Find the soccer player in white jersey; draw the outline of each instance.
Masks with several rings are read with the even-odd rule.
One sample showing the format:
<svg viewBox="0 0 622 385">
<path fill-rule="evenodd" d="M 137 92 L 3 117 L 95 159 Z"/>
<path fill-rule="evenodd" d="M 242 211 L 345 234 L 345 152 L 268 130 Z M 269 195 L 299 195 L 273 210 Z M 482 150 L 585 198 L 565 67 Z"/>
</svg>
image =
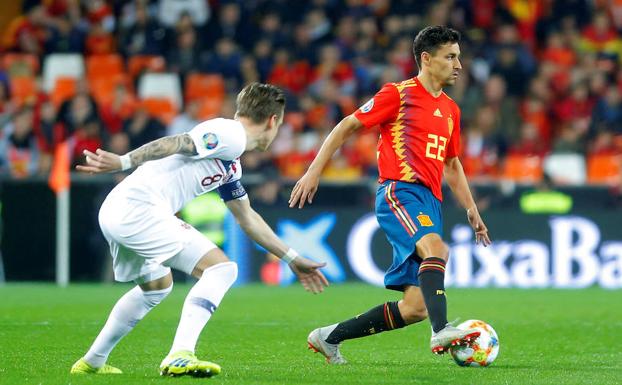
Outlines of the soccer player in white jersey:
<svg viewBox="0 0 622 385">
<path fill-rule="evenodd" d="M 160 365 L 161 375 L 213 376 L 222 370 L 217 364 L 197 359 L 194 352 L 199 335 L 237 276 L 237 265 L 228 259 L 224 252 L 195 229 L 175 216 L 182 207 L 197 196 L 216 189 L 243 229 L 253 240 L 288 263 L 306 290 L 318 294 L 329 283 L 319 269 L 324 266 L 303 257 L 282 242 L 260 216 L 251 207 L 240 178 L 242 173 L 239 158 L 244 151 L 256 149 L 266 150 L 273 140 L 283 119 L 285 99 L 281 90 L 271 85 L 254 83 L 245 87 L 237 96 L 237 110 L 234 120 L 218 118 L 200 123 L 187 133 L 160 138 L 122 156 L 98 149 L 95 153 L 85 151 L 87 165 L 77 166 L 78 171 L 93 173 L 113 172 L 138 167 L 135 171 L 114 188 L 104 201 L 99 213 L 100 227 L 110 246 L 116 280 L 123 282 L 134 281 L 137 285 L 116 302 L 105 325 L 86 354 L 72 366 L 71 373 L 117 374 L 121 370 L 106 364 L 109 354 L 116 345 L 145 315 L 171 292 L 173 284 L 171 267 L 199 278 L 186 297 L 177 331 L 170 352 Z"/>
</svg>

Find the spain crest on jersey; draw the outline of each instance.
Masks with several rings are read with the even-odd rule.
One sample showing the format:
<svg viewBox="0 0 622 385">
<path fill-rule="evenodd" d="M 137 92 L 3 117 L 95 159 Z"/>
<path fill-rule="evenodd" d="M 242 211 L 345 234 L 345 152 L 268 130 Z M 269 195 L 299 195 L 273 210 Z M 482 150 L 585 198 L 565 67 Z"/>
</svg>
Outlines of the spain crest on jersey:
<svg viewBox="0 0 622 385">
<path fill-rule="evenodd" d="M 424 214 L 421 214 L 417 216 L 417 218 L 421 226 L 426 227 L 430 227 L 434 225 L 429 216 Z"/>
</svg>

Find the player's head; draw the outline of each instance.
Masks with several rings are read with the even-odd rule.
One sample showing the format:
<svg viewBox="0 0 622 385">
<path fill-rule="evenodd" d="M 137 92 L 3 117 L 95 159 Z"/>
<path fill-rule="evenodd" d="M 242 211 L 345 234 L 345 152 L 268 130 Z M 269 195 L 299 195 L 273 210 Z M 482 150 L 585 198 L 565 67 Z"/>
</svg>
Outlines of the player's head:
<svg viewBox="0 0 622 385">
<path fill-rule="evenodd" d="M 242 89 L 238 95 L 236 102 L 237 106 L 236 117 L 244 117 L 249 119 L 256 124 L 264 124 L 267 126 L 258 139 L 258 149 L 265 150 L 271 143 L 274 139 L 283 120 L 285 101 L 285 97 L 283 91 L 273 85 L 257 83 L 251 83 Z"/>
<path fill-rule="evenodd" d="M 459 60 L 460 50 L 458 44 L 460 40 L 460 33 L 454 29 L 444 26 L 429 26 L 420 31 L 414 39 L 413 50 L 414 56 L 420 72 L 424 72 L 431 76 L 441 83 L 442 86 L 449 85 L 453 85 L 457 79 L 458 71 L 462 68 Z"/>
</svg>

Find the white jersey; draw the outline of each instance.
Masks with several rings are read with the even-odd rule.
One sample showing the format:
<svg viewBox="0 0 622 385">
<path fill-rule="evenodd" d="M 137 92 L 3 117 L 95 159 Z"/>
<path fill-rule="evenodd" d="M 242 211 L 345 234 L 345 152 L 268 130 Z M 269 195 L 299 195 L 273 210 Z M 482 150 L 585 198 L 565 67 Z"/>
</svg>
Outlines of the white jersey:
<svg viewBox="0 0 622 385">
<path fill-rule="evenodd" d="M 194 142 L 198 155 L 188 156 L 177 154 L 157 160 L 147 162 L 140 166 L 130 175 L 117 185 L 111 194 L 121 194 L 127 198 L 163 206 L 172 213 L 176 213 L 195 197 L 215 189 L 225 184 L 232 187 L 232 182 L 236 182 L 244 196 L 244 190 L 238 182 L 242 174 L 239 158 L 246 148 L 246 133 L 240 121 L 218 118 L 203 122 L 197 125 L 188 133 Z"/>
</svg>

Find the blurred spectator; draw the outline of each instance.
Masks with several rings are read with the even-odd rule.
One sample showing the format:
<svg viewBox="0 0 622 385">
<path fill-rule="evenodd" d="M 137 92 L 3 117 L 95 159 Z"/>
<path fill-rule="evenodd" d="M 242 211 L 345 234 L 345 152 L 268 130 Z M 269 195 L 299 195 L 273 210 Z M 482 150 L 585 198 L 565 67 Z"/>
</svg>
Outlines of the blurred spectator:
<svg viewBox="0 0 622 385">
<path fill-rule="evenodd" d="M 40 2 L 29 1 L 24 3 L 23 14 L 12 20 L 4 35 L 3 45 L 6 50 L 22 52 L 37 55 L 43 55 L 45 44 L 50 38 L 50 32 L 46 25 L 47 16 L 45 6 Z"/>
<path fill-rule="evenodd" d="M 272 51 L 272 47 L 269 41 L 264 39 L 259 39 L 256 43 L 253 49 L 253 54 L 256 64 L 256 68 L 261 82 L 266 82 L 274 64 L 274 60 Z"/>
<path fill-rule="evenodd" d="M 167 53 L 167 63 L 170 70 L 181 75 L 182 83 L 186 75 L 192 72 L 198 71 L 202 66 L 202 54 L 197 44 L 196 31 L 192 28 L 177 31 L 176 43 Z"/>
<path fill-rule="evenodd" d="M 62 103 L 59 109 L 57 117 L 57 121 L 63 124 L 65 135 L 71 135 L 76 132 L 77 128 L 82 125 L 88 120 L 99 120 L 97 105 L 94 98 L 90 94 L 88 83 L 85 79 L 79 79 L 76 84 L 76 94 Z"/>
<path fill-rule="evenodd" d="M 206 72 L 222 74 L 226 82 L 226 88 L 229 90 L 233 90 L 238 89 L 241 83 L 241 78 L 240 67 L 242 59 L 242 55 L 240 50 L 230 38 L 222 38 L 216 44 L 216 50 L 210 55 L 209 55 L 205 64 L 205 68 Z"/>
<path fill-rule="evenodd" d="M 240 5 L 235 2 L 227 2 L 220 6 L 217 17 L 211 18 L 207 26 L 206 39 L 206 47 L 213 48 L 215 42 L 223 38 L 227 38 L 236 42 L 246 49 L 250 49 L 250 46 L 254 40 L 252 35 L 249 31 L 248 22 L 242 22 Z"/>
<path fill-rule="evenodd" d="M 211 11 L 209 2 L 205 0 L 159 0 L 159 6 L 158 19 L 161 25 L 170 28 L 174 26 L 182 14 L 188 14 L 191 16 L 193 24 L 197 27 L 202 27 L 207 23 L 211 15 Z"/>
<path fill-rule="evenodd" d="M 142 55 L 162 55 L 164 52 L 164 46 L 166 39 L 166 30 L 159 24 L 157 20 L 152 19 L 146 5 L 141 1 L 136 1 L 135 12 L 135 18 L 134 22 L 121 32 L 122 35 L 120 47 L 122 52 L 125 56 Z"/>
<path fill-rule="evenodd" d="M 608 87 L 606 95 L 598 100 L 594 109 L 592 117 L 593 127 L 599 130 L 612 130 L 618 134 L 622 134 L 622 98 L 620 94 L 620 90 L 616 87 L 610 86 L 612 87 Z"/>
<path fill-rule="evenodd" d="M 274 64 L 268 78 L 268 82 L 282 88 L 287 91 L 297 94 L 303 91 L 308 84 L 311 76 L 311 69 L 308 62 L 303 60 L 292 62 L 288 50 L 284 49 L 279 49 L 275 52 L 274 59 Z"/>
<path fill-rule="evenodd" d="M 110 101 L 101 103 L 100 110 L 101 119 L 105 127 L 108 134 L 116 134 L 122 131 L 123 126 L 123 122 L 131 116 L 136 108 L 137 102 L 134 96 L 129 91 L 126 85 L 122 83 L 115 86 L 112 98 Z"/>
<path fill-rule="evenodd" d="M 541 157 L 545 155 L 547 151 L 547 145 L 539 136 L 538 128 L 533 123 L 524 123 L 520 129 L 520 135 L 517 140 L 512 143 L 509 148 L 509 153 L 514 155 L 537 156 Z M 556 145 L 560 145 L 557 142 Z"/>
<path fill-rule="evenodd" d="M 29 108 L 24 108 L 16 112 L 11 122 L 5 126 L 4 131 L 0 137 L 0 169 L 3 173 L 7 173 L 16 178 L 21 178 L 36 174 L 40 166 L 39 162 L 40 154 L 35 136 L 33 132 L 33 111 Z"/>
<path fill-rule="evenodd" d="M 462 135 L 462 161 L 466 174 L 472 177 L 494 177 L 497 172 L 497 166 L 500 156 L 505 154 L 505 144 L 501 139 L 496 137 L 494 110 L 489 106 L 482 106 L 478 110 L 472 123 L 467 126 L 465 131 Z"/>
<path fill-rule="evenodd" d="M 85 53 L 88 55 L 99 55 L 116 53 L 116 43 L 114 37 L 111 32 L 106 30 L 102 22 L 93 22 L 86 38 L 85 47 Z"/>
<path fill-rule="evenodd" d="M 582 50 L 595 53 L 602 52 L 614 54 L 619 58 L 622 57 L 622 42 L 618 33 L 614 27 L 611 24 L 608 14 L 603 11 L 598 11 L 593 16 L 591 24 L 584 29 L 581 34 L 581 44 L 580 46 Z"/>
<path fill-rule="evenodd" d="M 189 131 L 195 126 L 201 122 L 198 115 L 200 107 L 200 104 L 198 100 L 186 102 L 184 110 L 181 114 L 174 118 L 172 122 L 168 126 L 166 130 L 166 136 L 182 134 Z"/>
<path fill-rule="evenodd" d="M 56 113 L 57 113 L 55 105 L 50 101 L 46 101 L 40 106 L 38 119 L 35 119 L 34 132 L 37 138 L 39 147 L 43 153 L 51 154 L 58 143 L 64 139 L 64 132 L 63 125 L 57 121 Z"/>
<path fill-rule="evenodd" d="M 129 119 L 125 121 L 123 130 L 128 137 L 130 150 L 135 149 L 151 141 L 162 137 L 165 133 L 165 128 L 161 122 L 151 117 L 145 108 L 139 107 Z"/>
</svg>

